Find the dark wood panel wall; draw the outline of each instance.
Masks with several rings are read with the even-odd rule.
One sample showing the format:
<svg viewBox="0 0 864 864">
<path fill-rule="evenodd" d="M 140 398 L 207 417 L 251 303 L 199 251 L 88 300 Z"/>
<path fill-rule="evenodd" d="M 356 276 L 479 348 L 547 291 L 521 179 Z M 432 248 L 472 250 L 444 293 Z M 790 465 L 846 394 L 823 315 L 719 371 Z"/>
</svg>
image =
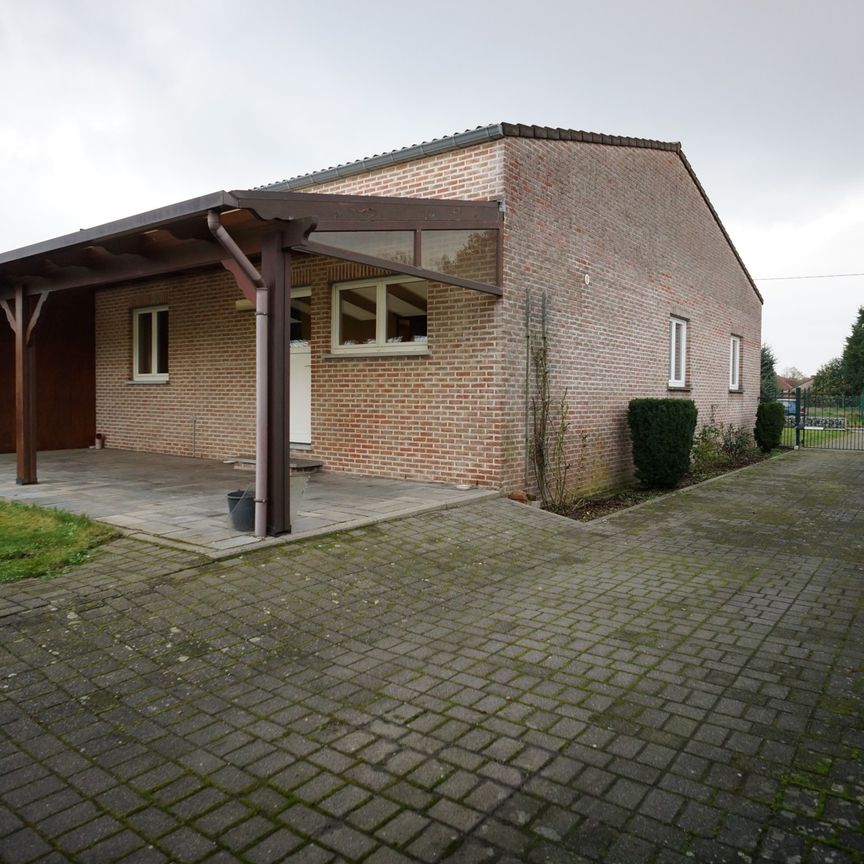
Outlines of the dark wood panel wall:
<svg viewBox="0 0 864 864">
<path fill-rule="evenodd" d="M 95 357 L 94 294 L 92 290 L 57 292 L 49 296 L 34 334 L 36 352 L 37 430 L 37 445 L 40 450 L 67 449 L 91 446 L 95 436 Z M 15 452 L 14 334 L 4 316 L 0 315 L 0 452 Z"/>
</svg>

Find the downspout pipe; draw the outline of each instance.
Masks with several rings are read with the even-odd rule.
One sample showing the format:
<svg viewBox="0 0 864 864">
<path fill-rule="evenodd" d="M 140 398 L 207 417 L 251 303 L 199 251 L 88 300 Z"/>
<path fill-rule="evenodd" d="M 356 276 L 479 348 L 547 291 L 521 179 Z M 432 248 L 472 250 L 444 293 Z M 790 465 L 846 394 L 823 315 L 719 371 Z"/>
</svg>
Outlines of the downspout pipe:
<svg viewBox="0 0 864 864">
<path fill-rule="evenodd" d="M 255 471 L 254 532 L 256 537 L 263 538 L 267 533 L 268 419 L 269 412 L 268 395 L 268 336 L 269 292 L 261 275 L 222 224 L 217 210 L 209 210 L 207 217 L 208 227 L 216 240 L 255 286 L 256 296 L 255 312 L 256 320 L 256 454 Z"/>
</svg>

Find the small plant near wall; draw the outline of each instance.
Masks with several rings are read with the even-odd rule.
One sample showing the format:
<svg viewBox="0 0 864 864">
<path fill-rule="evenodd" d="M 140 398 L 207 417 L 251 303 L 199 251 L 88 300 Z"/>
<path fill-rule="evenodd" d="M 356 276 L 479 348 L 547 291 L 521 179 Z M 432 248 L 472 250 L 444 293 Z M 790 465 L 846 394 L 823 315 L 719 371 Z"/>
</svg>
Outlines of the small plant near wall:
<svg viewBox="0 0 864 864">
<path fill-rule="evenodd" d="M 530 353 L 534 376 L 535 395 L 531 400 L 532 438 L 530 442 L 530 453 L 541 502 L 544 509 L 558 513 L 567 513 L 574 505 L 574 496 L 569 487 L 572 466 L 568 459 L 567 451 L 574 434 L 571 429 L 570 418 L 571 411 L 566 387 L 560 396 L 554 395 L 551 380 L 550 359 L 546 325 L 546 306 L 545 297 L 542 308 L 540 339 Z M 584 463 L 588 437 L 585 431 L 578 433 L 581 443 L 578 459 L 580 468 Z"/>
<path fill-rule="evenodd" d="M 694 480 L 701 480 L 735 468 L 750 464 L 758 459 L 758 452 L 750 432 L 742 427 L 736 427 L 732 424 L 718 425 L 715 419 L 715 406 L 711 406 L 711 419 L 696 433 L 691 454 L 691 474 Z"/>
<path fill-rule="evenodd" d="M 628 411 L 628 423 L 631 433 L 636 476 L 642 485 L 649 488 L 673 488 L 682 480 L 689 470 L 698 410 L 692 400 L 645 398 L 630 401 Z"/>
<path fill-rule="evenodd" d="M 633 441 L 634 461 L 642 488 L 623 487 L 574 501 L 564 515 L 579 521 L 590 521 L 664 495 L 676 488 L 687 487 L 768 458 L 756 447 L 748 429 L 730 424 L 718 424 L 715 418 L 716 406 L 711 406 L 710 419 L 694 436 L 697 412 L 693 403 L 686 400 L 642 399 L 631 402 L 628 417 Z"/>
<path fill-rule="evenodd" d="M 729 465 L 749 464 L 756 454 L 756 448 L 752 434 L 743 427 L 735 427 L 730 423 L 722 428 L 722 448 Z"/>
</svg>

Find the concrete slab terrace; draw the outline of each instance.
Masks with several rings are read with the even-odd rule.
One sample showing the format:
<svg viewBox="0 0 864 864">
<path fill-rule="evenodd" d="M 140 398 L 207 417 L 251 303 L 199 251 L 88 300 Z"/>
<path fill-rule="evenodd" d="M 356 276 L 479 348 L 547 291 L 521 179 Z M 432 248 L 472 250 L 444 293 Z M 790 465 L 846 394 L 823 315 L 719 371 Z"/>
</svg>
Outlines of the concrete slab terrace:
<svg viewBox="0 0 864 864">
<path fill-rule="evenodd" d="M 478 489 L 460 490 L 451 485 L 415 482 L 324 472 L 309 474 L 291 535 L 261 540 L 233 528 L 227 513 L 227 492 L 253 487 L 253 475 L 217 461 L 111 449 L 81 449 L 39 453 L 39 484 L 23 486 L 15 485 L 15 454 L 0 454 L 0 497 L 84 514 L 116 526 L 129 536 L 153 540 L 214 557 L 334 530 L 355 527 L 439 508 L 445 508 L 496 495 L 494 490 Z"/>
</svg>

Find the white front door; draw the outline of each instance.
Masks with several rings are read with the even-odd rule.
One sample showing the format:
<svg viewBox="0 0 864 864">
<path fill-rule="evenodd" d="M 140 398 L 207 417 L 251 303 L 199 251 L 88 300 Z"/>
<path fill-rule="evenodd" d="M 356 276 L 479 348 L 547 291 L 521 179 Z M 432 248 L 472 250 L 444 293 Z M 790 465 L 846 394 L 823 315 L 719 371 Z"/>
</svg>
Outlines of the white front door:
<svg viewBox="0 0 864 864">
<path fill-rule="evenodd" d="M 310 288 L 292 289 L 291 296 L 290 398 L 290 444 L 311 444 L 311 362 L 310 339 L 311 335 L 310 296 Z"/>
</svg>

